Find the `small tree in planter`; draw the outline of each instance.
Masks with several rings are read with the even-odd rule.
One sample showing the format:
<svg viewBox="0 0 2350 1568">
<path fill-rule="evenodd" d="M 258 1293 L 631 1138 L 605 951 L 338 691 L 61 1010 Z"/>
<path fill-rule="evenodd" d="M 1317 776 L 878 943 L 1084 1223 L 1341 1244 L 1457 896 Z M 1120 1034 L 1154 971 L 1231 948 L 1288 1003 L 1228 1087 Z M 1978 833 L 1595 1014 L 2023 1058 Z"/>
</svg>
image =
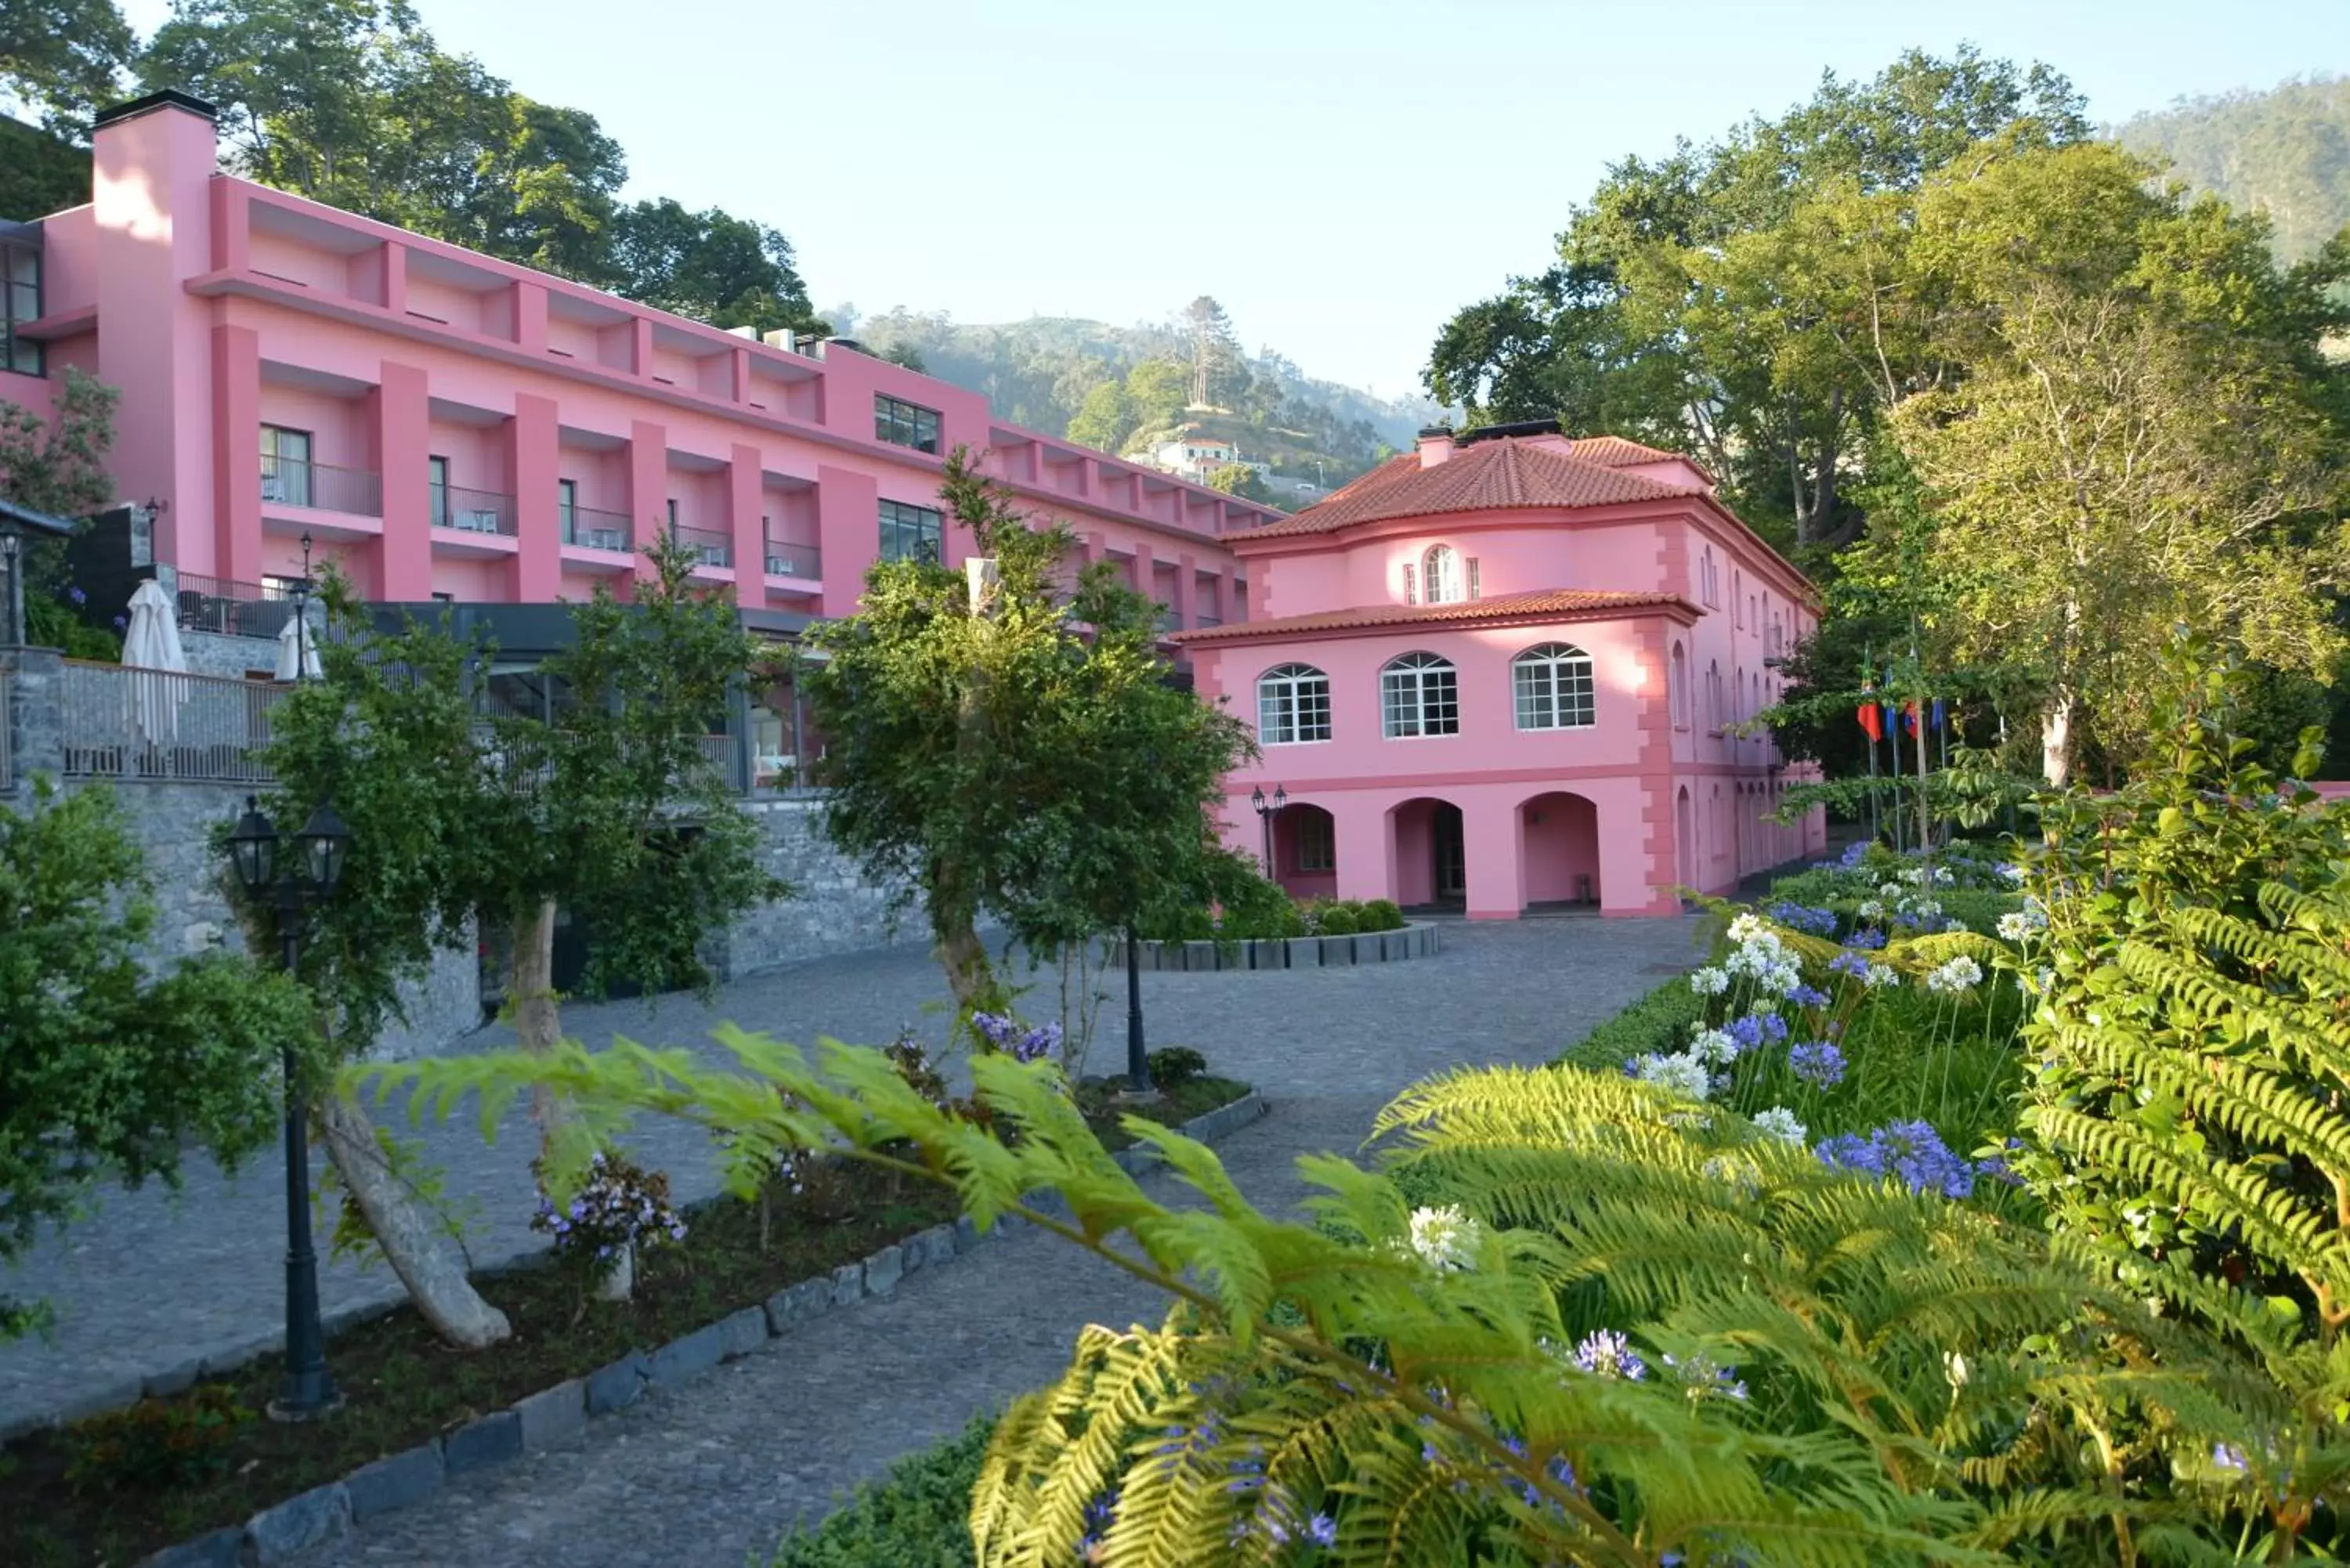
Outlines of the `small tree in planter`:
<svg viewBox="0 0 2350 1568">
<path fill-rule="evenodd" d="M 979 556 L 995 561 L 994 580 L 976 605 L 965 576 L 928 561 L 880 562 L 871 570 L 858 616 L 816 629 L 808 640 L 828 656 L 802 677 L 827 750 L 811 777 L 827 789 L 829 836 L 872 876 L 921 898 L 948 982 L 962 1011 L 1003 1012 L 1006 992 L 976 931 L 983 910 L 998 918 L 1030 953 L 1052 953 L 1123 927 L 1157 908 L 1201 896 L 1213 844 L 1208 815 L 1223 775 L 1253 750 L 1246 729 L 1228 713 L 1170 685 L 1157 649 L 1157 605 L 1124 586 L 1107 562 L 1082 568 L 1068 589 L 1072 535 L 1061 525 L 1035 526 L 960 447 L 949 459 L 941 494 Z"/>
<path fill-rule="evenodd" d="M 569 907 L 598 936 L 585 978 L 591 995 L 622 981 L 654 992 L 710 983 L 701 943 L 737 914 L 786 889 L 759 867 L 757 830 L 702 752 L 702 737 L 755 651 L 726 597 L 693 587 L 691 555 L 666 539 L 650 549 L 658 571 L 629 606 L 604 590 L 574 611 L 574 642 L 546 664 L 568 698 L 552 715 L 482 718 L 471 689 L 491 649 L 459 642 L 442 627 L 411 624 L 392 634 L 321 639 L 323 680 L 296 688 L 274 712 L 266 759 L 277 780 L 267 807 L 280 820 L 304 821 L 313 805 L 331 798 L 351 828 L 350 867 L 304 949 L 306 977 L 318 991 L 347 1057 L 363 1053 L 400 1006 L 400 983 L 422 972 L 435 950 L 470 947 L 476 920 L 509 932 L 507 998 L 522 1046 L 545 1051 L 561 1035 L 552 971 L 556 909 Z M 460 1345 L 504 1338 L 505 1324 L 445 1260 L 356 1104 L 330 1098 L 318 1107 L 328 1151 L 380 1246 L 434 1325 Z M 627 1256 L 606 1275 L 610 1294 L 625 1295 L 633 1272 Z M 541 1096 L 533 1107 L 544 1133 L 560 1120 L 559 1106 Z M 348 619 L 348 597 L 330 584 L 329 603 Z"/>
</svg>

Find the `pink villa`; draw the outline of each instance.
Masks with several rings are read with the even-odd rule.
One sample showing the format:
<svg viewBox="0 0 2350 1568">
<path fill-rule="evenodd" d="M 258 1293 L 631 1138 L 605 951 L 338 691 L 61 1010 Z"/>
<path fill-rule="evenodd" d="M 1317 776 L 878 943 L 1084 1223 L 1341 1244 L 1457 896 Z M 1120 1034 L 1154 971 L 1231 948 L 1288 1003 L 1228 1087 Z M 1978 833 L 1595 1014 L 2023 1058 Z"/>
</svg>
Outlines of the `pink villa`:
<svg viewBox="0 0 2350 1568">
<path fill-rule="evenodd" d="M 637 546 L 668 531 L 699 553 L 703 580 L 731 587 L 748 625 L 786 638 L 815 618 L 850 614 L 875 557 L 926 550 L 955 564 L 966 545 L 942 521 L 937 493 L 942 454 L 968 444 L 1036 515 L 1066 522 L 1091 559 L 1109 558 L 1167 607 L 1168 628 L 1212 628 L 1249 614 L 1247 576 L 1229 541 L 1282 514 L 992 417 L 985 398 L 835 342 L 718 328 L 219 172 L 213 111 L 168 90 L 105 111 L 95 125 L 93 201 L 28 224 L 0 225 L 0 399 L 46 410 L 69 366 L 120 389 L 113 478 L 134 514 L 130 564 L 176 585 L 184 618 L 235 626 L 240 607 L 280 598 L 301 567 L 304 536 L 377 604 L 476 606 L 494 629 L 547 624 L 496 608 L 587 598 L 599 581 L 626 592 L 647 566 Z M 789 752 L 788 720 L 754 712 L 760 757 Z"/>
<path fill-rule="evenodd" d="M 1818 612 L 1812 585 L 1721 504 L 1710 477 L 1689 459 L 1613 437 L 1574 440 L 1542 421 L 1469 431 L 1423 431 L 1416 452 L 1398 457 L 1307 511 L 1232 541 L 1257 591 L 1249 622 L 1180 633 L 1200 691 L 1253 720 L 1263 756 L 1228 779 L 1225 830 L 1233 846 L 1257 853 L 1269 842 L 1273 874 L 1293 892 L 1461 909 L 1473 919 L 1579 906 L 1626 917 L 1674 912 L 1680 887 L 1721 893 L 1748 875 L 1825 849 L 1821 814 L 1789 827 L 1768 820 L 1784 789 L 1810 771 L 1784 765 L 1768 737 L 1732 732 L 1778 696 L 1774 659 L 1810 633 Z"/>
</svg>

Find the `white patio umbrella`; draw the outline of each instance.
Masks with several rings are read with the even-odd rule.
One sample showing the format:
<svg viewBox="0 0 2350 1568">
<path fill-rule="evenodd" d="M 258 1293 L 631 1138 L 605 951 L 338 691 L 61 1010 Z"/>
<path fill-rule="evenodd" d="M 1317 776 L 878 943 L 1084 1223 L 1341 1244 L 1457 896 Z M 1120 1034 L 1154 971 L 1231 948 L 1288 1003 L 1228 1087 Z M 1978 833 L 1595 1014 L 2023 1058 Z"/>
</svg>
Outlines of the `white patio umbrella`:
<svg viewBox="0 0 2350 1568">
<path fill-rule="evenodd" d="M 172 678 L 187 672 L 187 660 L 180 636 L 173 600 L 154 579 L 142 581 L 131 597 L 122 657 L 123 666 L 157 674 L 131 676 L 132 720 L 140 733 L 152 744 L 165 744 L 176 736 L 179 707 L 185 694 L 185 683 Z"/>
<path fill-rule="evenodd" d="M 276 678 L 282 681 L 323 679 L 323 673 L 317 651 L 317 628 L 308 624 L 307 613 L 289 616 L 280 633 Z"/>
</svg>

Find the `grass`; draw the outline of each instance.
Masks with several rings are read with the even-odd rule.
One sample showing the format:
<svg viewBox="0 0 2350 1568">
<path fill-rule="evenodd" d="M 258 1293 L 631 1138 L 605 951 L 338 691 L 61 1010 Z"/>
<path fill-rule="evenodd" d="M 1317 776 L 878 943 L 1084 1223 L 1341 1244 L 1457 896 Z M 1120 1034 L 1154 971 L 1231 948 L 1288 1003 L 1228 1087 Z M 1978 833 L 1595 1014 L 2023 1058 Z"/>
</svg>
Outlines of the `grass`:
<svg viewBox="0 0 2350 1568">
<path fill-rule="evenodd" d="M 415 1446 L 536 1392 L 676 1338 L 959 1213 L 948 1189 L 844 1160 L 797 1198 L 771 1190 L 763 1203 L 723 1197 L 693 1210 L 686 1241 L 642 1255 L 632 1301 L 600 1303 L 572 1269 L 549 1265 L 475 1278 L 483 1295 L 507 1314 L 515 1337 L 478 1353 L 449 1348 L 407 1304 L 332 1337 L 327 1359 L 347 1404 L 325 1423 L 294 1428 L 259 1416 L 277 1391 L 283 1361 L 274 1355 L 170 1399 L 143 1401 L 133 1412 L 29 1435 L 0 1450 L 0 1562 L 11 1568 L 125 1568 L 158 1548 L 231 1524 L 375 1459 Z M 1232 1101 L 1249 1085 L 1204 1076 L 1174 1086 L 1155 1105 L 1087 1107 L 1106 1144 L 1120 1147 L 1133 1140 L 1108 1120 L 1126 1108 L 1173 1125 Z M 95 1450 L 128 1426 L 134 1430 L 104 1459 Z"/>
<path fill-rule="evenodd" d="M 814 1529 L 795 1529 L 782 1542 L 770 1568 L 970 1568 L 975 1559 L 969 1527 L 971 1497 L 995 1421 L 984 1416 L 976 1418 L 958 1436 L 899 1461 L 882 1480 L 862 1487 L 834 1514 Z"/>
</svg>

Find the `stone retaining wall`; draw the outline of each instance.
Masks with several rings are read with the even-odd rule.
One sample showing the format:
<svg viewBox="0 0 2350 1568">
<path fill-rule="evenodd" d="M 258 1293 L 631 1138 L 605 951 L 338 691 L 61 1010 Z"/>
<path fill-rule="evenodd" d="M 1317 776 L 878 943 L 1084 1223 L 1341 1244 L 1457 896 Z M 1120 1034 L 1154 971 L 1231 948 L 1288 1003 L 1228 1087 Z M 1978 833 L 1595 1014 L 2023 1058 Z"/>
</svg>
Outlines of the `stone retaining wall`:
<svg viewBox="0 0 2350 1568">
<path fill-rule="evenodd" d="M 1433 955 L 1441 950 L 1440 926 L 1417 921 L 1399 929 L 1348 935 L 1224 941 L 1139 941 L 1139 967 L 1144 971 L 1257 971 L 1344 966 L 1394 961 Z M 1125 945 L 1112 943 L 1112 967 L 1124 968 Z"/>
</svg>

